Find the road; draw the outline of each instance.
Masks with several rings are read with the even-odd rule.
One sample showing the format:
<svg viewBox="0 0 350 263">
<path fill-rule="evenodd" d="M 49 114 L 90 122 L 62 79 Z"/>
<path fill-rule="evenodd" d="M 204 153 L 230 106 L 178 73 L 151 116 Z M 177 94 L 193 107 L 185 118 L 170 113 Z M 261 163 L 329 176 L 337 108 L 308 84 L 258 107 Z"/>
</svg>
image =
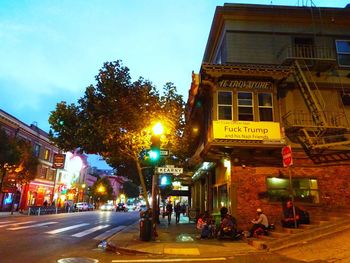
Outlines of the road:
<svg viewBox="0 0 350 263">
<path fill-rule="evenodd" d="M 69 257 L 81 257 L 87 255 L 95 255 L 103 259 L 103 253 L 95 251 L 98 243 L 102 240 L 125 228 L 139 219 L 139 212 L 114 212 L 91 211 L 85 212 L 51 215 L 14 217 L 12 218 L 0 218 L 0 263 L 42 263 L 57 262 L 58 259 Z"/>
</svg>

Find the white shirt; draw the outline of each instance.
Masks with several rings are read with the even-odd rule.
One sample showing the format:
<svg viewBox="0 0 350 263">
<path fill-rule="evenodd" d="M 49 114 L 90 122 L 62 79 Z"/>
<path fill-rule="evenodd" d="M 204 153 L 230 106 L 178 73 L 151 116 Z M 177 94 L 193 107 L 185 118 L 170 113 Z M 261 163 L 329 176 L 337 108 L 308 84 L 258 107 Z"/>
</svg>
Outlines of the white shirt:
<svg viewBox="0 0 350 263">
<path fill-rule="evenodd" d="M 261 224 L 265 226 L 266 227 L 270 226 L 269 225 L 268 220 L 265 214 L 262 213 L 258 216 L 260 217 L 256 220 L 252 220 L 252 223 L 255 224 Z"/>
</svg>

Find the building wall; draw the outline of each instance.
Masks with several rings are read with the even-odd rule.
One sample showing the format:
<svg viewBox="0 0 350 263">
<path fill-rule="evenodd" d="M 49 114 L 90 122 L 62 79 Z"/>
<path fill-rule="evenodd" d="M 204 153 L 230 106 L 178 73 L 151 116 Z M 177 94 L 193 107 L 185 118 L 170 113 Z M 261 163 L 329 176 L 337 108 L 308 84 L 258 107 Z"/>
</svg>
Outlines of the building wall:
<svg viewBox="0 0 350 263">
<path fill-rule="evenodd" d="M 18 185 L 18 189 L 21 193 L 21 198 L 20 196 L 21 203 L 15 205 L 21 209 L 25 209 L 29 205 L 41 205 L 46 200 L 51 203 L 53 196 L 53 187 L 55 178 L 56 170 L 52 168 L 53 157 L 54 153 L 59 153 L 59 148 L 52 144 L 49 139 L 48 134 L 36 126 L 36 124 L 28 125 L 6 112 L 0 110 L 0 127 L 4 129 L 10 136 L 16 136 L 17 138 L 25 140 L 31 143 L 34 150 L 38 158 L 39 162 L 35 179 L 26 186 L 22 187 Z M 9 195 L 1 192 L 0 197 L 0 202 Z M 8 205 L 3 205 L 3 209 L 7 210 L 10 209 Z"/>
</svg>

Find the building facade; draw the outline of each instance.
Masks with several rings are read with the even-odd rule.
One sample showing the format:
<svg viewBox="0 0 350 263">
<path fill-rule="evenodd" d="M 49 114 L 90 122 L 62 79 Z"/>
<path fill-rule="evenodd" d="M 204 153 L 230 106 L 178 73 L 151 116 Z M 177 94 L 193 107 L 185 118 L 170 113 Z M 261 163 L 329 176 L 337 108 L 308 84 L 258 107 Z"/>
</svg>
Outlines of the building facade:
<svg viewBox="0 0 350 263">
<path fill-rule="evenodd" d="M 310 211 L 338 207 L 349 207 L 350 189 L 350 22 L 350 8 L 328 8 L 230 4 L 226 4 L 216 9 L 199 74 L 192 74 L 192 82 L 189 94 L 187 119 L 193 129 L 194 143 L 196 150 L 189 163 L 193 169 L 192 208 L 204 211 L 218 212 L 221 206 L 226 206 L 242 226 L 254 218 L 256 209 L 260 206 L 274 223 L 280 221 L 282 210 L 281 202 L 291 198 Z"/>
<path fill-rule="evenodd" d="M 13 191 L 18 191 L 17 198 L 14 203 L 16 209 L 25 209 L 31 205 L 42 205 L 46 200 L 48 203 L 52 203 L 54 192 L 54 182 L 56 175 L 56 169 L 52 169 L 53 158 L 54 154 L 59 152 L 58 148 L 50 142 L 48 134 L 39 128 L 34 124 L 28 125 L 2 110 L 0 110 L 0 127 L 10 136 L 25 140 L 31 143 L 36 157 L 38 157 L 39 162 L 35 179 L 25 186 L 17 185 L 15 189 L 6 189 L 2 187 L 0 194 L 1 211 L 10 211 L 15 192 Z M 2 178 L 2 180 L 6 180 L 6 178 Z"/>
</svg>

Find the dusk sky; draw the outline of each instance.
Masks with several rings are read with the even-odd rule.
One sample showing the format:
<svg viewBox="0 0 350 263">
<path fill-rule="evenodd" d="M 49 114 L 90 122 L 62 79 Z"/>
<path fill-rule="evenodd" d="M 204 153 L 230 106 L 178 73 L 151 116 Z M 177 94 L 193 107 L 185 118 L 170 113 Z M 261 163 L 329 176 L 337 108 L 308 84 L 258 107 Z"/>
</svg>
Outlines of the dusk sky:
<svg viewBox="0 0 350 263">
<path fill-rule="evenodd" d="M 191 80 L 191 71 L 199 71 L 216 5 L 221 5 L 229 1 L 209 0 L 179 0 L 175 1 L 157 0 L 59 0 L 0 0 L 0 108 L 29 125 L 35 122 L 42 130 L 49 131 L 48 117 L 58 102 L 76 103 L 83 94 L 87 86 L 95 83 L 95 77 L 105 61 L 123 60 L 123 66 L 128 66 L 134 81 L 140 76 L 151 81 L 160 90 L 166 82 L 173 82 L 186 101 Z M 281 1 L 262 0 L 260 1 L 237 1 L 233 3 L 277 5 L 310 6 L 311 1 Z M 345 7 L 350 1 L 346 0 L 319 1 L 315 0 L 313 4 L 318 7 Z M 97 162 L 97 156 L 89 159 L 91 164 L 103 168 L 107 166 L 102 162 Z"/>
</svg>

